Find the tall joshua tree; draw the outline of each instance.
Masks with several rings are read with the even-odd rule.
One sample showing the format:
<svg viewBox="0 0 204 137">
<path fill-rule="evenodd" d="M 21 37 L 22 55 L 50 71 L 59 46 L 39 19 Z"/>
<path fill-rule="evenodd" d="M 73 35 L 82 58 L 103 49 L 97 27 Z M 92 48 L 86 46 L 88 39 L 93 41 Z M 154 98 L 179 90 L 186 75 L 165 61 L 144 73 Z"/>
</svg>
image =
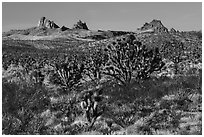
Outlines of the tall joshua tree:
<svg viewBox="0 0 204 137">
<path fill-rule="evenodd" d="M 130 84 L 133 79 L 142 80 L 140 79 L 145 79 L 149 78 L 150 74 L 155 71 L 159 71 L 164 65 L 158 48 L 150 49 L 148 49 L 144 44 L 143 46 L 141 42 L 134 40 L 136 39 L 134 35 L 129 35 L 126 37 L 118 40 L 109 45 L 105 48 L 105 51 L 108 56 L 108 61 L 106 62 L 106 66 L 104 69 L 104 74 L 112 77 L 116 79 L 120 85 L 122 85 L 126 86 Z"/>
</svg>

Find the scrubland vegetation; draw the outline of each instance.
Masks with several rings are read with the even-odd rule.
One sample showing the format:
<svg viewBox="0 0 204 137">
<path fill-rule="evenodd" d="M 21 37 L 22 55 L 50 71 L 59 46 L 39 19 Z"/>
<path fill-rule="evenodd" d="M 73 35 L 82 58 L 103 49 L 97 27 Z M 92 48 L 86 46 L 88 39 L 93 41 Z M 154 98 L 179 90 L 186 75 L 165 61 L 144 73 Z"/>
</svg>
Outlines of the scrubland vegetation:
<svg viewBox="0 0 204 137">
<path fill-rule="evenodd" d="M 54 49 L 37 49 L 26 47 L 15 46 L 16 42 L 12 43 L 3 44 L 2 58 L 3 62 L 2 75 L 2 133 L 14 135 L 26 134 L 41 135 L 51 135 L 55 134 L 66 135 L 138 135 L 153 135 L 157 134 L 166 135 L 202 135 L 202 81 L 201 54 L 198 46 L 191 47 L 193 53 L 189 55 L 184 50 L 190 47 L 184 43 L 177 41 L 165 41 L 163 45 L 148 46 L 141 42 L 133 35 L 126 35 L 118 39 L 116 39 L 102 46 L 92 47 L 82 51 L 78 48 L 73 46 L 68 50 L 58 49 L 56 53 Z"/>
</svg>

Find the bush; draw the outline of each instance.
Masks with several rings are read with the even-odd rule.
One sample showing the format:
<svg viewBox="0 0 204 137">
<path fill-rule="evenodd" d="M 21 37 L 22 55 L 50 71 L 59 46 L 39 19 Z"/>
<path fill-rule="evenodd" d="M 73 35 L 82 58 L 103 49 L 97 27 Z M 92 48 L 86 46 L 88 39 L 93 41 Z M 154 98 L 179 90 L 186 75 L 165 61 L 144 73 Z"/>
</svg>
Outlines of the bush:
<svg viewBox="0 0 204 137">
<path fill-rule="evenodd" d="M 100 80 L 101 80 L 103 72 L 103 67 L 104 69 L 107 60 L 107 56 L 104 53 L 103 49 L 102 48 L 98 48 L 91 51 L 90 51 L 89 55 L 86 56 L 88 56 L 86 60 L 86 62 L 85 75 L 89 78 L 96 83 Z"/>
<path fill-rule="evenodd" d="M 30 122 L 40 113 L 47 109 L 50 103 L 49 102 L 48 93 L 46 89 L 40 85 L 35 85 L 31 87 L 29 87 L 25 85 L 18 85 L 14 83 L 7 82 L 3 82 L 2 89 L 2 110 L 3 122 L 2 133 L 5 134 L 22 134 L 24 133 L 29 134 L 33 134 L 30 132 L 35 132 L 32 130 L 30 131 Z M 36 123 L 35 123 L 36 124 L 35 126 L 37 127 L 41 125 Z"/>
<path fill-rule="evenodd" d="M 174 41 L 165 41 L 165 43 L 161 46 L 160 51 L 163 57 L 163 58 L 171 60 L 174 64 L 175 74 L 178 74 L 179 70 L 179 63 L 183 61 L 184 59 L 184 55 L 185 47 L 183 43 L 176 40 L 172 40 Z"/>
</svg>

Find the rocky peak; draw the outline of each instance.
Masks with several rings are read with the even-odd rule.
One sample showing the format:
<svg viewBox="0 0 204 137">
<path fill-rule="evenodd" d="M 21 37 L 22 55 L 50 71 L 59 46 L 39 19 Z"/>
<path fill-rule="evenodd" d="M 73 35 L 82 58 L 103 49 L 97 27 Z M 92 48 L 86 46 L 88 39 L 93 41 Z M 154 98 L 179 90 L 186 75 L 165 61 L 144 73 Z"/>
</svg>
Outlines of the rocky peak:
<svg viewBox="0 0 204 137">
<path fill-rule="evenodd" d="M 52 29 L 56 28 L 60 28 L 59 27 L 58 25 L 54 23 L 55 22 L 48 19 L 45 17 L 41 17 L 40 21 L 39 19 L 38 27 L 43 27 L 44 29 L 44 27 Z"/>
<path fill-rule="evenodd" d="M 152 20 L 150 23 L 146 23 L 139 29 L 143 31 L 146 30 L 153 29 L 155 33 L 156 32 L 160 33 L 167 32 L 168 32 L 168 29 L 164 26 L 160 20 L 155 20 L 157 19 Z"/>
<path fill-rule="evenodd" d="M 68 28 L 64 26 L 63 26 L 59 29 L 62 31 L 68 30 L 70 28 Z"/>
<path fill-rule="evenodd" d="M 177 31 L 173 28 L 171 28 L 170 32 L 172 33 L 176 33 Z"/>
<path fill-rule="evenodd" d="M 80 19 L 75 25 L 74 23 L 73 29 L 83 29 L 88 30 L 88 28 L 85 22 L 82 22 Z"/>
</svg>

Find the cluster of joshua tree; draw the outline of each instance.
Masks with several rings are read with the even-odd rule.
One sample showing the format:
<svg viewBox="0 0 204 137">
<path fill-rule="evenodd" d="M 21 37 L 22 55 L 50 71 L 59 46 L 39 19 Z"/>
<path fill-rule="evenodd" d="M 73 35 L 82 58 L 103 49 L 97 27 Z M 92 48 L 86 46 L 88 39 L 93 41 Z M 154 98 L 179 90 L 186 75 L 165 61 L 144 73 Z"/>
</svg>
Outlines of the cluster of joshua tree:
<svg viewBox="0 0 204 137">
<path fill-rule="evenodd" d="M 116 80 L 118 84 L 123 86 L 127 88 L 128 85 L 134 80 L 144 80 L 149 78 L 151 73 L 155 71 L 159 71 L 164 65 L 158 48 L 149 48 L 142 44 L 141 42 L 137 41 L 134 35 L 129 35 L 117 40 L 109 44 L 105 47 L 98 48 L 93 52 L 89 53 L 88 57 L 83 61 L 78 61 L 76 56 L 70 60 L 64 63 L 58 64 L 57 63 L 55 67 L 57 76 L 60 81 L 59 83 L 64 87 L 69 90 L 73 89 L 78 85 L 80 85 L 83 78 L 87 77 L 94 81 L 100 86 L 99 81 L 103 76 L 107 76 L 112 78 Z M 82 100 L 81 106 L 85 113 L 87 120 L 90 124 L 90 128 L 93 125 L 96 118 L 102 114 L 103 110 L 99 110 L 98 107 L 99 103 L 102 99 L 102 90 L 95 92 L 91 91 L 87 92 Z"/>
</svg>

